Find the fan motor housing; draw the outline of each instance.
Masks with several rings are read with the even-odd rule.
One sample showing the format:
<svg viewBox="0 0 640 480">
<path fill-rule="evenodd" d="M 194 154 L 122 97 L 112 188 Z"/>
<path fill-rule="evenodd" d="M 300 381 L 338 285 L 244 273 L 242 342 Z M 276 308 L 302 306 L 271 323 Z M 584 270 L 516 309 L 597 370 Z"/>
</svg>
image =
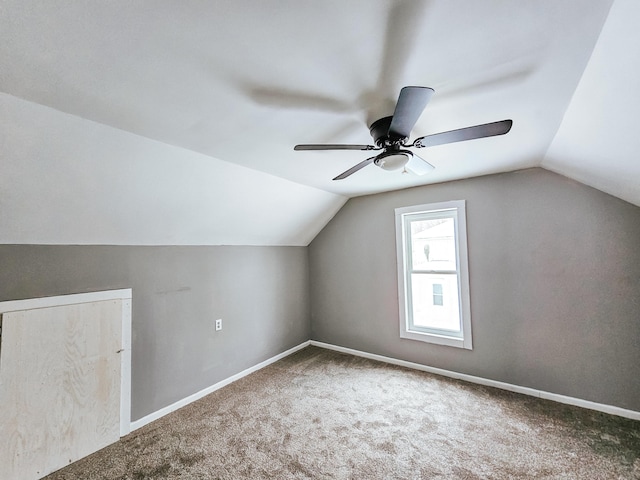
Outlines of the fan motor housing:
<svg viewBox="0 0 640 480">
<path fill-rule="evenodd" d="M 387 116 L 389 117 L 384 117 L 372 123 L 370 127 L 370 133 L 375 143 L 379 147 L 384 147 L 395 144 L 402 144 L 407 139 L 403 138 L 391 138 L 389 135 L 389 130 L 393 116 Z"/>
</svg>

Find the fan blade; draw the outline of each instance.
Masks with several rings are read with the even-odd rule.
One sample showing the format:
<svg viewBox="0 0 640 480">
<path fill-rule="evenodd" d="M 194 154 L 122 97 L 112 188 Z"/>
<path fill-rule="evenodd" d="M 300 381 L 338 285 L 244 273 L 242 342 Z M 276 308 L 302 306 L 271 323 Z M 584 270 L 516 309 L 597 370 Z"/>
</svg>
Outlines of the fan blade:
<svg viewBox="0 0 640 480">
<path fill-rule="evenodd" d="M 362 145 L 340 144 L 301 144 L 295 146 L 294 150 L 298 151 L 311 150 L 374 150 L 380 148 L 369 145 Z"/>
<path fill-rule="evenodd" d="M 361 169 L 370 164 L 375 160 L 376 156 L 367 159 L 359 163 L 332 179 L 335 180 L 340 180 L 345 178 L 351 175 Z"/>
<path fill-rule="evenodd" d="M 410 136 L 411 131 L 419 118 L 434 92 L 434 90 L 428 87 L 408 86 L 402 88 L 397 102 L 389 129 L 389 135 L 397 137 L 406 138 Z"/>
<path fill-rule="evenodd" d="M 425 147 L 430 147 L 438 145 L 452 143 L 469 140 L 506 134 L 510 131 L 513 121 L 511 120 L 500 121 L 484 124 L 425 136 L 419 138 L 414 141 L 413 146 L 418 148 Z"/>
<path fill-rule="evenodd" d="M 429 173 L 434 170 L 435 167 L 425 160 L 417 155 L 413 154 L 412 158 L 408 162 L 404 167 L 415 174 L 420 175 L 424 175 Z"/>
</svg>

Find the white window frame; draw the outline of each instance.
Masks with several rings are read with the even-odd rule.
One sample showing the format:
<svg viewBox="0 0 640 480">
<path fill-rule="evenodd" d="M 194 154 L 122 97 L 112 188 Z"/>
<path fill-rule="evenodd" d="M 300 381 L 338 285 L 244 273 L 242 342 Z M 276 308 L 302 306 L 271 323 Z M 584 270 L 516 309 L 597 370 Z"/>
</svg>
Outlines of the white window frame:
<svg viewBox="0 0 640 480">
<path fill-rule="evenodd" d="M 470 303 L 465 200 L 460 200 L 451 201 L 395 208 L 396 239 L 400 328 L 400 337 L 402 338 L 472 350 L 471 314 Z M 411 240 L 407 232 L 409 221 L 431 213 L 438 216 L 454 219 L 458 292 L 458 300 L 460 315 L 461 331 L 459 335 L 453 334 L 445 330 L 429 329 L 413 327 L 411 303 L 411 269 L 409 265 L 410 257 L 407 252 L 411 247 Z"/>
</svg>

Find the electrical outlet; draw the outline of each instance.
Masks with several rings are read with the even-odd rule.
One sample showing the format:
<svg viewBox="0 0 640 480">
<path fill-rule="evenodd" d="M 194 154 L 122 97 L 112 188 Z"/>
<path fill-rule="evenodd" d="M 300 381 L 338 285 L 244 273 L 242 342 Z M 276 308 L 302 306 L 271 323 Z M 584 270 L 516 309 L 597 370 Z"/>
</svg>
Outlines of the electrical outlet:
<svg viewBox="0 0 640 480">
<path fill-rule="evenodd" d="M 222 330 L 222 319 L 217 319 L 215 322 L 215 330 L 218 331 Z"/>
</svg>

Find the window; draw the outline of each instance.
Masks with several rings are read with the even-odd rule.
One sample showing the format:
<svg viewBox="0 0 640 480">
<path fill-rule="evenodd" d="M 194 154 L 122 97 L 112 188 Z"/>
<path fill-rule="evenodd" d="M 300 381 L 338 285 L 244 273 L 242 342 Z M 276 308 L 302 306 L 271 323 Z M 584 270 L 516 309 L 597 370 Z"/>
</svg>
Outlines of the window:
<svg viewBox="0 0 640 480">
<path fill-rule="evenodd" d="M 436 306 L 442 306 L 444 305 L 443 300 L 443 291 L 442 284 L 433 284 L 433 305 Z"/>
<path fill-rule="evenodd" d="M 398 262 L 398 281 L 400 312 L 400 336 L 404 338 L 470 349 L 472 348 L 466 235 L 465 201 L 452 201 L 396 209 L 396 235 Z"/>
</svg>

